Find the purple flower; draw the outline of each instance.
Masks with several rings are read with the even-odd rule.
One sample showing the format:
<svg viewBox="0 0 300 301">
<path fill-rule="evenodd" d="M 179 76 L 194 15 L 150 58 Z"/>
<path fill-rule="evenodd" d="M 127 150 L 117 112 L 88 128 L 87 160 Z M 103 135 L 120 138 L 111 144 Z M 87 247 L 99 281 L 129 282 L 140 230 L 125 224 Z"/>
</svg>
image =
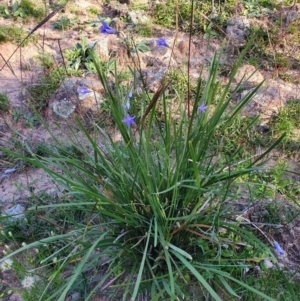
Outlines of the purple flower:
<svg viewBox="0 0 300 301">
<path fill-rule="evenodd" d="M 133 95 L 133 91 L 132 89 L 129 91 L 128 98 L 131 99 Z"/>
<path fill-rule="evenodd" d="M 278 242 L 274 241 L 274 247 L 278 255 L 283 256 L 285 252 L 283 251 Z"/>
<path fill-rule="evenodd" d="M 77 88 L 77 92 L 80 94 L 87 94 L 91 92 L 89 89 L 84 86 L 80 86 Z"/>
<path fill-rule="evenodd" d="M 16 169 L 12 168 L 13 169 L 8 169 L 4 171 L 4 174 L 7 175 L 12 173 L 16 171 Z"/>
<path fill-rule="evenodd" d="M 131 116 L 128 114 L 127 114 L 125 119 L 122 120 L 123 124 L 124 123 L 129 127 L 133 126 L 131 125 L 136 125 L 134 121 L 135 117 L 136 116 Z"/>
<path fill-rule="evenodd" d="M 17 170 L 13 168 L 12 169 L 8 169 L 4 171 L 0 178 L 0 180 L 4 179 L 5 178 L 10 174 L 11 174 Z"/>
<path fill-rule="evenodd" d="M 204 113 L 206 111 L 207 107 L 206 105 L 205 107 L 205 103 L 202 103 L 198 108 L 198 112 L 200 113 Z"/>
<path fill-rule="evenodd" d="M 260 145 L 257 150 L 257 155 L 261 155 L 262 153 L 262 149 L 261 151 Z"/>
<path fill-rule="evenodd" d="M 129 98 L 126 102 L 125 107 L 128 111 L 130 109 L 130 105 Z"/>
<path fill-rule="evenodd" d="M 130 108 L 130 99 L 132 98 L 133 94 L 133 93 L 132 89 L 131 89 L 128 94 L 128 96 L 125 106 L 125 107 L 128 111 Z"/>
<path fill-rule="evenodd" d="M 103 20 L 102 22 L 101 20 L 102 25 L 103 26 L 99 27 L 100 33 L 109 34 L 115 34 L 116 32 L 116 30 L 111 27 Z"/>
<path fill-rule="evenodd" d="M 166 38 L 160 38 L 156 40 L 157 46 L 169 47 L 165 39 Z"/>
</svg>

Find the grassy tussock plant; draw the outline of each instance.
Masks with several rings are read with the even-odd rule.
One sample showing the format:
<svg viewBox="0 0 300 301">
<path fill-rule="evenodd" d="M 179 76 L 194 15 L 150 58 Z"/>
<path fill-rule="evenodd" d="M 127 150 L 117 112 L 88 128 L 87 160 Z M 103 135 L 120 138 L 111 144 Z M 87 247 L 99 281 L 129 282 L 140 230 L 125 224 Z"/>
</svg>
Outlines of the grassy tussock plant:
<svg viewBox="0 0 300 301">
<path fill-rule="evenodd" d="M 247 266 L 268 256 L 276 261 L 268 246 L 255 237 L 252 230 L 240 225 L 228 202 L 238 196 L 238 178 L 244 175 L 261 172 L 260 159 L 281 141 L 276 141 L 264 154 L 237 161 L 222 153 L 222 136 L 216 135 L 218 128 L 227 128 L 258 89 L 250 93 L 229 110 L 232 100 L 229 91 L 230 81 L 225 88 L 218 87 L 217 77 L 220 57 L 215 56 L 211 63 L 209 76 L 205 83 L 199 80 L 190 118 L 184 110 L 180 119 L 173 119 L 162 89 L 154 95 L 148 108 L 135 117 L 131 115 L 130 104 L 125 104 L 127 95 L 122 97 L 118 83 L 111 89 L 99 64 L 95 63 L 98 74 L 107 93 L 115 123 L 122 136 L 122 142 L 116 142 L 101 128 L 96 129 L 104 146 L 100 147 L 95 135 L 90 135 L 78 119 L 79 124 L 90 145 L 86 147 L 76 140 L 77 131 L 74 135 L 74 147 L 79 148 L 82 155 L 78 158 L 59 151 L 54 151 L 46 156 L 36 156 L 32 159 L 24 158 L 41 167 L 56 181 L 64 187 L 64 192 L 70 196 L 70 202 L 64 203 L 36 206 L 31 211 L 67 209 L 83 211 L 87 214 L 69 224 L 68 229 L 35 241 L 10 253 L 3 260 L 32 248 L 39 248 L 45 244 L 56 251 L 42 261 L 42 265 L 49 266 L 55 257 L 55 268 L 48 278 L 49 282 L 39 300 L 64 300 L 68 294 L 74 292 L 85 283 L 85 288 L 80 291 L 82 300 L 90 300 L 94 294 L 107 291 L 118 300 L 136 300 L 140 293 L 147 300 L 180 300 L 186 297 L 199 300 L 222 300 L 221 295 L 228 300 L 239 296 L 232 287 L 248 290 L 266 300 L 276 300 L 237 279 Z M 163 102 L 163 121 L 157 119 L 155 108 L 157 101 Z M 64 145 L 57 140 L 57 148 Z M 64 281 L 57 281 L 63 273 Z M 61 286 L 55 287 L 54 282 L 59 282 Z M 231 81 L 235 73 L 236 68 L 232 73 Z M 193 296 L 190 287 L 195 291 Z"/>
</svg>

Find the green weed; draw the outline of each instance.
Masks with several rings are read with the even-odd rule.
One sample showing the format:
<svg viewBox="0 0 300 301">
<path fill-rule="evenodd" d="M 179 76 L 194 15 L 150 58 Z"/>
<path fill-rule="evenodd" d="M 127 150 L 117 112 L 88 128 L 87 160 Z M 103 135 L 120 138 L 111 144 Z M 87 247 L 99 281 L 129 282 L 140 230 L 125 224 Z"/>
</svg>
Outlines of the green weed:
<svg viewBox="0 0 300 301">
<path fill-rule="evenodd" d="M 94 50 L 94 46 L 92 45 L 88 45 L 86 40 L 84 36 L 82 36 L 81 39 L 81 43 L 77 43 L 75 47 L 71 50 L 67 50 L 64 52 L 64 56 L 67 61 L 66 65 L 72 69 L 77 70 L 82 69 L 86 69 L 90 72 L 95 72 L 94 63 L 93 65 L 92 58 L 92 54 Z"/>
<path fill-rule="evenodd" d="M 294 274 L 283 270 L 276 266 L 271 269 L 267 270 L 266 269 L 263 262 L 256 270 L 252 269 L 247 273 L 242 276 L 242 280 L 246 283 L 252 287 L 262 291 L 276 300 L 281 301 L 294 301 L 299 300 L 300 296 L 300 292 L 297 288 L 297 284 L 293 280 Z M 248 301 L 262 301 L 265 299 L 255 295 L 255 294 L 249 291 L 239 291 L 243 296 L 243 300 Z M 258 278 L 261 281 L 257 281 Z"/>
<path fill-rule="evenodd" d="M 19 28 L 12 26 L 9 27 L 5 26 L 0 26 L 0 43 L 11 42 L 13 42 L 17 44 L 20 44 L 28 34 L 28 32 L 27 32 L 21 28 Z M 37 41 L 37 37 L 35 35 L 31 35 L 30 37 L 23 42 L 22 46 L 26 46 L 29 43 Z"/>
<path fill-rule="evenodd" d="M 0 93 L 0 111 L 7 112 L 5 111 L 9 111 L 10 105 L 9 99 L 7 95 L 5 94 Z"/>
<path fill-rule="evenodd" d="M 14 110 L 11 115 L 14 122 L 22 121 L 23 125 L 31 128 L 37 127 L 35 126 L 40 125 L 39 118 L 35 116 L 32 112 L 26 112 L 21 109 L 18 109 L 18 108 Z"/>
<path fill-rule="evenodd" d="M 29 100 L 34 106 L 35 110 L 41 112 L 47 107 L 49 99 L 52 95 L 59 87 L 61 82 L 66 75 L 64 68 L 57 68 L 59 69 L 51 70 L 48 75 L 47 72 L 45 75 L 32 85 L 28 86 L 27 89 Z"/>
<path fill-rule="evenodd" d="M 172 69 L 169 70 L 168 75 L 168 79 L 170 82 L 169 91 L 172 95 L 176 95 L 177 94 L 181 100 L 186 96 L 187 90 L 187 79 L 185 74 L 180 70 L 172 68 Z"/>
<path fill-rule="evenodd" d="M 45 15 L 45 11 L 43 7 L 36 8 L 32 1 L 26 0 L 21 0 L 20 4 L 17 0 L 15 1 L 14 1 L 13 5 L 6 8 L 5 11 L 6 17 L 11 17 L 15 18 L 19 17 L 23 19 L 25 19 L 29 17 L 32 17 L 38 20 L 42 19 Z"/>
<path fill-rule="evenodd" d="M 34 57 L 40 64 L 43 67 L 49 70 L 53 70 L 55 67 L 55 63 L 54 59 L 50 54 L 46 53 L 42 53 L 35 57 Z"/>
<path fill-rule="evenodd" d="M 153 18 L 156 23 L 169 28 L 174 28 L 176 24 L 176 20 L 178 17 L 178 24 L 180 28 L 184 31 L 188 32 L 190 28 L 190 23 L 191 9 L 192 7 L 191 2 L 187 2 L 184 0 L 172 1 L 174 0 L 168 0 L 163 3 L 159 3 L 155 4 L 153 12 Z M 227 1 L 221 6 L 217 8 L 213 8 L 210 1 L 204 1 L 198 2 L 197 0 L 194 4 L 194 22 L 193 31 L 194 33 L 201 32 L 205 32 L 208 28 L 210 23 L 209 18 L 212 14 L 217 14 L 214 18 L 214 24 L 219 26 L 215 28 L 218 32 L 218 28 L 222 27 L 225 21 L 233 14 L 235 5 L 235 1 Z"/>
<path fill-rule="evenodd" d="M 63 15 L 60 19 L 55 22 L 54 23 L 54 29 L 63 30 L 68 30 L 72 28 L 77 24 L 78 20 L 78 18 L 74 18 L 72 19 L 68 17 L 64 16 Z"/>
<path fill-rule="evenodd" d="M 93 7 L 89 7 L 87 10 L 87 11 L 90 17 L 91 16 L 92 17 L 93 16 L 97 16 L 99 13 L 99 9 Z"/>
<path fill-rule="evenodd" d="M 152 31 L 153 25 L 149 22 L 147 23 L 140 23 L 134 26 L 134 32 L 138 35 L 142 37 L 151 37 L 152 35 Z"/>
<path fill-rule="evenodd" d="M 286 136 L 284 141 L 286 142 L 294 138 L 295 136 L 295 131 L 300 121 L 299 112 L 300 114 L 300 103 L 296 100 L 292 100 L 283 108 L 282 108 L 276 116 L 274 116 L 270 124 L 270 126 L 273 130 L 275 135 L 280 135 L 285 132 Z"/>
</svg>

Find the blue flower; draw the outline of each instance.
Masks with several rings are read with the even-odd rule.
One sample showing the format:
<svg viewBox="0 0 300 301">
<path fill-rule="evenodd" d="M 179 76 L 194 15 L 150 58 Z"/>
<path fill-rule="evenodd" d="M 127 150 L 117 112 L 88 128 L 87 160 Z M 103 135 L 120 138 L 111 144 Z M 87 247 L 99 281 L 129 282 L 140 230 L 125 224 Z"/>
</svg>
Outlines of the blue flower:
<svg viewBox="0 0 300 301">
<path fill-rule="evenodd" d="M 128 111 L 130 108 L 130 99 L 132 98 L 133 94 L 133 90 L 131 89 L 128 94 L 128 96 L 125 106 L 125 107 Z"/>
<path fill-rule="evenodd" d="M 128 98 L 125 105 L 125 107 L 128 111 L 130 108 L 130 103 Z"/>
<path fill-rule="evenodd" d="M 8 169 L 4 171 L 4 174 L 7 175 L 12 173 L 16 171 L 16 169 L 12 168 L 13 169 Z"/>
<path fill-rule="evenodd" d="M 136 125 L 134 121 L 135 117 L 136 116 L 131 116 L 128 114 L 127 114 L 125 119 L 122 120 L 122 122 L 126 124 L 129 128 L 133 125 Z"/>
<path fill-rule="evenodd" d="M 262 153 L 261 147 L 259 146 L 257 150 L 257 155 L 261 155 Z"/>
<path fill-rule="evenodd" d="M 274 247 L 278 255 L 283 256 L 284 254 L 284 252 L 280 246 L 278 242 L 274 241 Z"/>
<path fill-rule="evenodd" d="M 198 108 L 198 112 L 200 113 L 204 113 L 206 111 L 207 107 L 206 105 L 205 107 L 205 103 L 202 103 Z"/>
<path fill-rule="evenodd" d="M 0 180 L 4 179 L 5 178 L 9 175 L 16 171 L 16 169 L 12 168 L 10 169 L 8 169 L 4 171 L 0 178 Z"/>
<path fill-rule="evenodd" d="M 84 86 L 79 86 L 77 89 L 78 94 L 87 94 L 91 92 L 89 89 Z"/>
<path fill-rule="evenodd" d="M 102 25 L 103 26 L 99 27 L 100 33 L 109 34 L 115 34 L 116 32 L 116 30 L 111 27 L 103 20 L 102 22 L 101 20 Z"/>
<path fill-rule="evenodd" d="M 133 91 L 132 89 L 129 91 L 128 98 L 131 99 L 133 95 Z"/>
<path fill-rule="evenodd" d="M 165 39 L 166 38 L 160 38 L 156 40 L 157 46 L 169 47 Z"/>
</svg>

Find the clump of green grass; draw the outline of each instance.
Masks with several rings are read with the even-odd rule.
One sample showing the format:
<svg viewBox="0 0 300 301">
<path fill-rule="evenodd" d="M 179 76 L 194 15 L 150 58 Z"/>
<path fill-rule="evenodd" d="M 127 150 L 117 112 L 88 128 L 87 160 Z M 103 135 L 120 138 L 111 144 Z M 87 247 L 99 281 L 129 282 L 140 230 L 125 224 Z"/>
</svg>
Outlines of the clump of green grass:
<svg viewBox="0 0 300 301">
<path fill-rule="evenodd" d="M 48 53 L 41 53 L 35 57 L 34 58 L 39 62 L 41 66 L 49 70 L 54 70 L 55 68 L 55 62 L 53 56 L 52 56 Z"/>
<path fill-rule="evenodd" d="M 145 37 L 151 37 L 152 35 L 152 31 L 153 25 L 149 22 L 145 23 L 140 23 L 135 25 L 134 27 L 134 31 L 138 36 Z"/>
<path fill-rule="evenodd" d="M 184 98 L 187 92 L 187 77 L 181 70 L 173 68 L 169 70 L 168 75 L 168 79 L 170 82 L 169 90 L 172 95 L 178 95 L 180 99 Z"/>
<path fill-rule="evenodd" d="M 297 100 L 290 100 L 287 105 L 280 110 L 278 114 L 273 117 L 270 123 L 270 126 L 276 136 L 283 134 L 281 133 L 286 133 L 286 135 L 284 141 L 286 142 L 294 137 L 295 137 L 295 131 L 298 127 L 300 120 L 300 102 Z"/>
<path fill-rule="evenodd" d="M 9 27 L 5 26 L 0 26 L 0 43 L 11 42 L 18 44 L 20 44 L 28 34 L 28 32 L 27 32 L 21 28 L 19 28 L 12 26 Z M 37 39 L 38 38 L 34 35 L 29 35 L 31 36 L 22 43 L 22 46 L 26 46 L 28 43 L 35 42 Z"/>
<path fill-rule="evenodd" d="M 5 17 L 6 16 L 6 12 L 4 11 L 8 8 L 4 5 L 0 5 L 0 17 Z"/>
<path fill-rule="evenodd" d="M 99 9 L 98 9 L 94 7 L 90 7 L 87 9 L 87 13 L 88 11 L 89 16 L 94 17 L 92 16 L 97 16 L 99 13 Z"/>
<path fill-rule="evenodd" d="M 36 8 L 34 3 L 32 1 L 26 0 L 21 0 L 20 5 L 21 9 L 22 8 L 26 15 L 33 17 L 38 20 L 42 19 L 45 15 L 45 11 L 43 7 Z"/>
<path fill-rule="evenodd" d="M 40 112 L 47 107 L 49 100 L 53 93 L 57 90 L 60 85 L 61 81 L 63 80 L 66 75 L 64 68 L 60 68 L 52 70 L 47 74 L 47 73 L 42 77 L 33 85 L 27 86 L 27 91 L 30 101 L 38 112 Z"/>
<path fill-rule="evenodd" d="M 60 19 L 54 22 L 54 29 L 63 30 L 67 30 L 72 28 L 77 24 L 78 20 L 77 18 L 72 18 L 74 19 L 64 16 L 63 15 Z"/>
<path fill-rule="evenodd" d="M 169 28 L 175 27 L 177 17 L 179 27 L 184 31 L 188 32 L 190 29 L 190 20 L 192 6 L 191 2 L 187 2 L 184 0 L 172 1 L 174 0 L 168 0 L 163 3 L 159 3 L 155 4 L 153 12 L 153 19 L 156 23 Z M 201 32 L 206 32 L 210 23 L 209 19 L 211 14 L 217 12 L 217 17 L 214 18 L 214 24 L 218 25 L 216 29 L 223 26 L 224 22 L 229 19 L 232 14 L 234 13 L 235 3 L 234 1 L 226 1 L 222 7 L 220 6 L 217 8 L 213 9 L 210 1 L 198 1 L 194 2 L 194 22 L 193 31 L 194 33 Z"/>
<path fill-rule="evenodd" d="M 238 280 L 243 270 L 251 264 L 251 258 L 262 260 L 267 256 L 276 261 L 269 248 L 248 229 L 236 221 L 236 213 L 228 210 L 228 199 L 237 198 L 239 180 L 242 176 L 261 173 L 261 163 L 256 164 L 280 142 L 281 136 L 265 153 L 240 160 L 226 155 L 223 150 L 223 136 L 218 134 L 218 128 L 225 129 L 230 125 L 258 88 L 233 107 L 229 108 L 233 101 L 228 91 L 237 68 L 233 71 L 228 86 L 218 88 L 217 76 L 220 57 L 214 56 L 206 83 L 199 80 L 193 101 L 194 105 L 190 116 L 183 110 L 179 119 L 174 121 L 164 93 L 160 91 L 150 99 L 148 93 L 143 93 L 144 100 L 139 102 L 141 109 L 135 108 L 135 117 L 131 106 L 126 104 L 135 98 L 116 83 L 113 88 L 108 84 L 106 71 L 93 56 L 93 62 L 106 93 L 116 127 L 121 134 L 123 140 L 116 142 L 102 129 L 96 127 L 91 135 L 78 119 L 78 125 L 85 137 L 84 141 L 78 138 L 77 131 L 68 137 L 72 146 L 71 153 L 76 149 L 76 156 L 66 153 L 64 144 L 55 138 L 55 148 L 46 155 L 32 154 L 32 158 L 18 157 L 42 168 L 64 188 L 65 195 L 71 198 L 70 204 L 63 202 L 34 206 L 27 211 L 43 215 L 48 212 L 47 220 L 57 223 L 53 211 L 66 210 L 59 221 L 69 227 L 65 233 L 61 228 L 51 235 L 46 235 L 7 255 L 3 260 L 46 244 L 51 246 L 52 253 L 41 261 L 48 268 L 56 259 L 49 285 L 42 293 L 50 300 L 64 300 L 69 293 L 79 292 L 82 300 L 88 300 L 99 293 L 99 288 L 110 286 L 111 297 L 135 300 L 140 296 L 155 300 L 175 300 L 189 297 L 188 290 L 194 287 L 199 300 L 208 296 L 214 300 L 221 301 L 220 294 L 232 298 L 237 297 L 238 289 L 232 289 L 234 284 L 269 301 L 276 300 Z M 156 109 L 160 97 L 163 110 L 163 121 L 156 117 Z M 73 217 L 78 208 L 84 208 L 85 214 L 78 219 Z M 56 284 L 55 279 L 69 269 L 63 281 Z M 143 107 L 148 101 L 149 107 Z"/>
<path fill-rule="evenodd" d="M 7 112 L 5 111 L 9 111 L 10 105 L 9 99 L 7 95 L 5 94 L 0 93 L 0 111 Z"/>
<path fill-rule="evenodd" d="M 42 6 L 40 7 L 36 7 L 36 6 L 32 1 L 26 0 L 21 0 L 20 4 L 17 0 L 15 0 L 12 5 L 6 8 L 5 7 L 4 14 L 5 12 L 5 17 L 10 18 L 21 18 L 25 20 L 29 17 L 36 18 L 34 19 L 38 20 L 42 19 L 45 15 L 45 10 Z"/>
<path fill-rule="evenodd" d="M 276 300 L 299 300 L 300 296 L 300 293 L 297 287 L 298 284 L 293 280 L 294 274 L 284 270 L 276 266 L 271 269 L 267 269 L 262 262 L 256 269 L 249 270 L 249 272 L 242 276 L 242 281 L 274 298 Z M 255 294 L 249 291 L 243 291 L 243 300 L 247 301 L 251 301 L 255 300 L 259 301 L 263 301 L 264 299 L 256 296 Z"/>
</svg>

